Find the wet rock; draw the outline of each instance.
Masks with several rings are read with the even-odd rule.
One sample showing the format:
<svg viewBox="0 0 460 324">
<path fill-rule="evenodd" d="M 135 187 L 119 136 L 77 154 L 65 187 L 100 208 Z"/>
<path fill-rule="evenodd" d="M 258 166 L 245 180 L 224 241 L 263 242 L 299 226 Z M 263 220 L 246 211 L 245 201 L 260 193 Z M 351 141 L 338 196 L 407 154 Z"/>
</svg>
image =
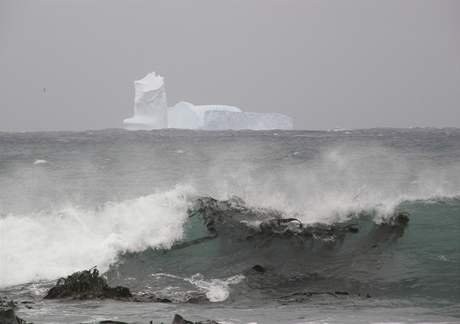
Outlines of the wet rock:
<svg viewBox="0 0 460 324">
<path fill-rule="evenodd" d="M 177 314 L 176 313 L 173 319 L 172 324 L 194 324 L 193 322 L 186 320 L 181 316 Z"/>
<path fill-rule="evenodd" d="M 188 210 L 189 217 L 197 216 L 202 217 L 208 231 L 214 238 L 221 235 L 230 234 L 230 236 L 241 236 L 236 239 L 254 240 L 258 239 L 264 242 L 274 238 L 289 239 L 293 239 L 297 242 L 304 242 L 308 240 L 324 240 L 329 242 L 342 241 L 347 233 L 359 233 L 359 228 L 357 224 L 336 224 L 330 225 L 317 223 L 308 225 L 303 223 L 297 218 L 292 217 L 288 218 L 282 212 L 267 208 L 256 208 L 247 206 L 241 198 L 233 197 L 228 200 L 217 200 L 210 197 L 201 197 L 196 200 L 193 207 Z"/>
<path fill-rule="evenodd" d="M 209 299 L 207 298 L 205 293 L 201 292 L 196 292 L 191 291 L 181 294 L 166 294 L 163 292 L 153 293 L 147 292 L 149 293 L 142 292 L 135 294 L 131 300 L 135 302 L 145 302 L 168 303 L 173 303 L 178 304 L 183 303 L 198 304 L 209 303 Z"/>
<path fill-rule="evenodd" d="M 72 298 L 79 299 L 104 299 L 106 298 L 124 300 L 131 298 L 132 296 L 128 288 L 119 286 L 115 287 L 109 287 L 105 279 L 99 275 L 99 271 L 96 268 L 75 273 L 65 278 L 60 278 L 54 287 L 49 290 L 44 298 L 47 299 Z"/>
<path fill-rule="evenodd" d="M 171 324 L 219 324 L 219 323 L 213 320 L 208 320 L 195 322 L 189 321 L 185 319 L 181 316 L 179 314 L 175 314 L 175 315 Z"/>
<path fill-rule="evenodd" d="M 156 298 L 155 302 L 162 303 L 172 303 L 172 300 L 167 298 Z"/>
<path fill-rule="evenodd" d="M 408 225 L 409 221 L 409 214 L 405 212 L 399 212 L 391 218 L 390 219 L 388 223 L 389 223 L 389 225 L 401 227 L 405 227 Z"/>
<path fill-rule="evenodd" d="M 302 223 L 298 218 L 288 217 L 280 211 L 267 208 L 252 207 L 245 204 L 243 200 L 237 197 L 226 200 L 219 200 L 209 197 L 202 197 L 197 199 L 192 207 L 188 211 L 189 217 L 198 217 L 202 218 L 210 236 L 189 242 L 188 244 L 199 244 L 207 240 L 219 237 L 229 238 L 233 241 L 250 241 L 259 247 L 266 247 L 276 240 L 288 240 L 296 247 L 318 243 L 325 248 L 332 248 L 343 243 L 347 236 L 359 233 L 361 229 L 359 224 L 348 221 L 329 224 L 320 223 L 308 224 Z M 392 242 L 402 236 L 409 222 L 409 214 L 403 211 L 398 211 L 378 224 L 371 231 L 369 237 L 375 236 L 369 246 L 382 241 Z M 373 216 L 363 211 L 357 216 L 362 217 Z"/>
<path fill-rule="evenodd" d="M 206 294 L 197 292 L 198 293 L 194 293 L 188 294 L 187 295 L 184 301 L 184 302 L 194 304 L 202 304 L 209 303 L 209 299 L 206 296 Z"/>
<path fill-rule="evenodd" d="M 0 308 L 9 308 L 16 309 L 17 307 L 17 303 L 13 300 L 11 300 L 5 297 L 0 297 Z"/>
<path fill-rule="evenodd" d="M 27 322 L 16 315 L 15 310 L 17 308 L 17 304 L 13 301 L 5 298 L 0 298 L 0 324 L 27 324 Z"/>
<path fill-rule="evenodd" d="M 25 323 L 23 320 L 16 316 L 15 311 L 11 308 L 7 308 L 5 309 L 0 309 L 0 324 L 18 324 Z"/>
<path fill-rule="evenodd" d="M 352 224 L 348 226 L 348 231 L 351 233 L 358 233 L 359 231 L 359 226 L 356 224 Z"/>
<path fill-rule="evenodd" d="M 349 296 L 350 294 L 349 292 L 345 291 L 304 291 L 300 292 L 296 292 L 285 296 L 280 297 L 279 300 L 281 302 L 288 303 L 297 302 L 295 303 L 310 301 L 312 297 L 317 296 L 324 295 L 328 296 L 327 295 L 335 297 L 344 296 Z"/>
<path fill-rule="evenodd" d="M 265 271 L 266 271 L 264 267 L 260 265 L 256 265 L 254 266 L 250 269 L 258 273 L 265 273 Z"/>
<path fill-rule="evenodd" d="M 374 244 L 385 241 L 391 242 L 396 240 L 403 236 L 404 233 L 409 224 L 409 213 L 401 211 L 397 211 L 394 215 L 384 220 L 382 223 L 378 224 L 372 233 Z"/>
<path fill-rule="evenodd" d="M 167 303 L 173 303 L 173 300 L 168 298 L 162 297 L 157 296 L 153 294 L 142 294 L 133 297 L 132 301 L 137 302 L 148 302 Z"/>
</svg>

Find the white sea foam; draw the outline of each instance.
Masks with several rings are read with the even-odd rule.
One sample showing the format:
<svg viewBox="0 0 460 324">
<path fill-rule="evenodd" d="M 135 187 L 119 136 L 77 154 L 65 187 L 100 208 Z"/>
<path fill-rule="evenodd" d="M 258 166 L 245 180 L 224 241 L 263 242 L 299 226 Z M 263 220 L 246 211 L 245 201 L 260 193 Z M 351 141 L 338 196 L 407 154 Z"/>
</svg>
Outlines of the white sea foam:
<svg viewBox="0 0 460 324">
<path fill-rule="evenodd" d="M 236 275 L 229 277 L 225 279 L 205 279 L 203 275 L 198 273 L 190 277 L 182 277 L 166 273 L 155 273 L 151 275 L 156 278 L 167 277 L 182 280 L 192 284 L 198 288 L 206 294 L 206 296 L 210 302 L 220 302 L 224 301 L 229 297 L 230 293 L 230 286 L 240 283 L 246 277 L 242 275 Z"/>
<path fill-rule="evenodd" d="M 237 275 L 230 277 L 226 279 L 212 279 L 208 280 L 204 279 L 202 275 L 198 274 L 186 280 L 204 290 L 209 301 L 214 302 L 219 302 L 224 301 L 228 298 L 230 294 L 230 290 L 229 286 L 237 284 L 241 282 L 245 277 L 242 275 Z"/>
<path fill-rule="evenodd" d="M 44 279 L 53 279 L 70 273 L 97 265 L 104 271 L 116 258 L 118 253 L 125 251 L 141 251 L 149 247 L 169 247 L 177 240 L 181 239 L 183 234 L 183 224 L 186 218 L 187 196 L 193 190 L 188 187 L 177 187 L 170 191 L 153 194 L 122 202 L 108 203 L 96 210 L 87 210 L 73 206 L 49 212 L 43 212 L 25 215 L 6 215 L 0 219 L 0 287 Z"/>
<path fill-rule="evenodd" d="M 38 159 L 34 161 L 33 164 L 36 165 L 44 164 L 48 163 L 48 161 L 43 159 Z"/>
</svg>

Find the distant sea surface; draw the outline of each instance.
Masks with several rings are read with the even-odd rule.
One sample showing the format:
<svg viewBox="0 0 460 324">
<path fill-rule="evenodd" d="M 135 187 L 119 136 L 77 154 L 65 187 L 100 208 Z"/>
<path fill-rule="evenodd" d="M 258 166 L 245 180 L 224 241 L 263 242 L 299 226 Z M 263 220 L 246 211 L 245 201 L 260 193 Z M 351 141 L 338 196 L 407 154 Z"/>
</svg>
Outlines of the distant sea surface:
<svg viewBox="0 0 460 324">
<path fill-rule="evenodd" d="M 33 301 L 32 308 L 20 307 L 19 316 L 33 323 L 92 323 L 106 318 L 133 323 L 170 323 L 175 312 L 191 320 L 213 319 L 225 323 L 460 323 L 460 129 L 413 128 L 324 131 L 235 131 L 215 132 L 178 130 L 137 131 L 111 130 L 72 132 L 0 133 L 0 295 L 20 301 Z M 111 301 L 44 301 L 42 297 L 58 278 L 96 266 L 112 285 L 125 285 L 136 294 L 152 294 L 170 299 L 173 303 L 143 303 Z M 320 229 L 308 237 L 291 236 L 291 229 L 256 239 L 247 234 L 274 216 L 293 220 L 288 225 Z M 209 234 L 202 218 L 215 217 L 217 237 L 203 241 L 196 239 Z M 397 228 L 387 222 L 400 212 L 410 217 L 407 227 Z M 351 224 L 358 230 L 338 236 L 331 229 L 334 225 L 344 229 Z M 190 296 L 204 296 L 199 304 L 188 303 Z M 197 200 L 206 202 L 197 210 Z"/>
</svg>

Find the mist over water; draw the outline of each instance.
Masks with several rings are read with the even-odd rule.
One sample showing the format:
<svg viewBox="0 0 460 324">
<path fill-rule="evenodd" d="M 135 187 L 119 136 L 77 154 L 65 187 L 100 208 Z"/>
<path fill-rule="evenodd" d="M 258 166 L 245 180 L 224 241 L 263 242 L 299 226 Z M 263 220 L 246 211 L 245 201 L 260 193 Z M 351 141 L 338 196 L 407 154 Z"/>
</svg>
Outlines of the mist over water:
<svg viewBox="0 0 460 324">
<path fill-rule="evenodd" d="M 120 263 L 117 279 L 136 287 L 155 286 L 161 281 L 192 285 L 218 301 L 230 298 L 233 285 L 240 285 L 244 277 L 236 267 L 233 272 L 223 261 L 221 276 L 196 267 L 197 275 L 183 269 L 161 275 L 156 255 L 149 255 L 151 249 L 169 249 L 174 244 L 185 239 L 188 219 L 187 211 L 198 197 L 209 196 L 224 200 L 238 195 L 251 208 L 266 208 L 278 210 L 286 217 L 295 217 L 307 224 L 358 221 L 363 213 L 371 215 L 371 223 L 379 224 L 399 210 L 411 212 L 410 228 L 398 245 L 398 259 L 410 251 L 424 250 L 420 255 L 423 264 L 408 258 L 397 264 L 387 253 L 379 257 L 383 267 L 366 273 L 369 260 L 354 268 L 344 263 L 348 254 L 338 254 L 335 262 L 329 261 L 329 274 L 334 273 L 333 264 L 342 270 L 344 282 L 360 280 L 364 288 L 372 279 L 411 288 L 419 294 L 423 290 L 402 284 L 402 280 L 414 280 L 418 276 L 440 290 L 432 294 L 457 299 L 459 295 L 444 287 L 448 284 L 432 273 L 438 271 L 455 283 L 455 269 L 460 261 L 460 248 L 455 237 L 460 233 L 458 213 L 460 209 L 460 131 L 456 129 L 377 129 L 332 132 L 282 131 L 260 132 L 205 132 L 170 130 L 145 132 L 128 132 L 119 130 L 73 133 L 0 133 L 0 261 L 0 287 L 5 287 L 43 280 L 52 280 L 79 270 L 96 266 L 105 271 Z M 384 294 L 388 286 L 375 287 L 377 293 Z M 247 260 L 230 261 L 243 266 Z M 138 260 L 154 258 L 144 264 Z M 418 269 L 415 273 L 410 262 Z M 403 265 L 396 271 L 396 264 Z M 136 256 L 124 258 L 125 254 Z"/>
</svg>

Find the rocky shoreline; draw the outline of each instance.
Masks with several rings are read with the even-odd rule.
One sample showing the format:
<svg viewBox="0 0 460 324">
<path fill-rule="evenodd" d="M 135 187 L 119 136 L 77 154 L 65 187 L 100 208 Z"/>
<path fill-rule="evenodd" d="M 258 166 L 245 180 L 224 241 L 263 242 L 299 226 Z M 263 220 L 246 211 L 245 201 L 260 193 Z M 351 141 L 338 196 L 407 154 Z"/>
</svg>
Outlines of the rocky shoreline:
<svg viewBox="0 0 460 324">
<path fill-rule="evenodd" d="M 33 324 L 32 322 L 28 322 L 21 318 L 17 316 L 15 312 L 16 306 L 6 306 L 0 305 L 0 324 Z M 219 322 L 212 320 L 198 321 L 196 322 L 187 320 L 179 314 L 175 314 L 171 323 L 172 324 L 219 324 Z M 99 324 L 130 324 L 127 322 L 111 320 L 104 320 L 96 322 Z M 156 324 L 152 321 L 150 321 L 149 324 Z M 13 301 L 9 301 L 9 304 L 14 303 Z M 159 324 L 167 324 L 162 322 Z"/>
<path fill-rule="evenodd" d="M 55 286 L 48 290 L 46 294 L 43 298 L 48 300 L 53 299 L 75 299 L 80 300 L 111 299 L 120 301 L 143 302 L 154 302 L 171 303 L 171 300 L 154 296 L 134 296 L 128 288 L 120 286 L 114 287 L 110 287 L 107 283 L 106 279 L 101 276 L 96 267 L 92 269 L 76 272 L 65 278 L 58 279 Z M 19 308 L 20 304 L 27 308 L 32 308 L 33 302 L 28 301 L 18 302 L 6 298 L 0 297 L 0 324 L 33 324 L 17 316 L 16 312 Z M 194 322 L 183 318 L 180 314 L 175 314 L 171 324 L 220 324 L 216 321 L 210 320 Z M 100 324 L 129 324 L 126 322 L 111 320 L 104 320 L 96 323 Z M 152 320 L 148 324 L 155 324 Z M 160 324 L 167 324 L 162 322 Z"/>
<path fill-rule="evenodd" d="M 33 322 L 29 322 L 17 316 L 16 312 L 19 307 L 16 302 L 12 300 L 8 300 L 4 298 L 0 298 L 0 324 L 33 324 Z M 178 314 L 175 314 L 172 320 L 171 324 L 218 324 L 220 323 L 214 320 L 196 321 L 198 322 L 188 320 Z M 99 324 L 130 324 L 127 322 L 111 320 L 104 320 L 96 322 Z M 157 324 L 152 321 L 147 324 Z M 165 324 L 167 323 L 161 322 L 159 324 Z"/>
<path fill-rule="evenodd" d="M 101 276 L 96 267 L 92 269 L 76 272 L 65 278 L 58 279 L 55 285 L 47 291 L 43 299 L 48 300 L 99 300 L 109 299 L 126 302 L 146 302 L 173 303 L 173 300 L 152 295 L 140 295 L 132 294 L 128 288 L 120 286 L 114 287 L 110 287 L 105 278 Z M 32 301 L 25 301 L 17 302 L 6 298 L 0 297 L 0 324 L 34 324 L 17 316 L 16 311 L 22 307 L 30 309 L 34 308 Z M 318 295 L 327 295 L 335 297 L 346 296 L 351 294 L 346 291 L 327 291 L 323 292 L 309 291 L 304 292 L 296 292 L 286 296 L 282 296 L 279 300 L 281 303 L 292 302 L 305 302 L 310 297 Z M 216 320 L 192 321 L 186 319 L 179 314 L 175 314 L 172 320 L 171 324 L 219 324 Z M 268 271 L 262 265 L 256 265 L 247 271 L 247 274 L 263 275 Z M 103 320 L 96 323 L 99 324 L 130 324 L 127 322 L 112 320 Z M 192 303 L 209 302 L 205 297 L 203 298 L 189 301 Z M 148 324 L 167 324 L 163 322 L 156 323 L 150 320 Z M 366 295 L 365 298 L 370 298 L 370 295 Z"/>
</svg>

